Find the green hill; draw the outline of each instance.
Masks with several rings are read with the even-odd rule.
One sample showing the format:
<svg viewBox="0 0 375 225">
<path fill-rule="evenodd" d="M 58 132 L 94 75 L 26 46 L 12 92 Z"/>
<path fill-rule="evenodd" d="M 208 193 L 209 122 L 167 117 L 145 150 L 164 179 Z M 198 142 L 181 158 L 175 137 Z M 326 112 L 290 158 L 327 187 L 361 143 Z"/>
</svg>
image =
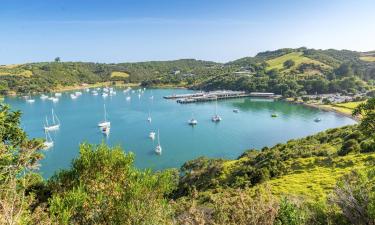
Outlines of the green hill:
<svg viewBox="0 0 375 225">
<path fill-rule="evenodd" d="M 16 65 L 0 66 L 0 94 L 6 94 L 10 92 L 15 92 L 20 94 L 52 91 L 58 87 L 75 86 L 85 83 L 92 84 L 99 82 L 119 81 L 127 83 L 141 83 L 145 86 L 183 86 L 188 88 L 209 90 L 216 89 L 227 89 L 251 91 L 267 91 L 282 94 L 287 97 L 293 97 L 308 93 L 333 93 L 337 92 L 350 93 L 363 92 L 375 83 L 375 64 L 372 60 L 373 55 L 371 52 L 363 53 L 345 50 L 319 50 L 303 48 L 292 49 L 288 48 L 271 51 L 262 52 L 253 57 L 247 57 L 223 64 L 214 62 L 190 59 L 185 59 L 170 61 L 156 61 L 132 63 L 105 64 L 101 63 L 67 62 L 55 62 L 33 63 Z"/>
<path fill-rule="evenodd" d="M 323 63 L 313 59 L 311 59 L 303 55 L 303 52 L 292 52 L 287 54 L 271 59 L 265 61 L 269 66 L 266 68 L 269 70 L 273 69 L 282 70 L 284 69 L 284 64 L 287 60 L 291 60 L 295 62 L 296 63 L 292 67 L 285 70 L 283 72 L 287 72 L 293 69 L 297 69 L 300 65 L 304 63 L 307 64 L 311 64 L 316 65 L 322 67 L 320 68 L 330 69 L 331 67 Z"/>
</svg>

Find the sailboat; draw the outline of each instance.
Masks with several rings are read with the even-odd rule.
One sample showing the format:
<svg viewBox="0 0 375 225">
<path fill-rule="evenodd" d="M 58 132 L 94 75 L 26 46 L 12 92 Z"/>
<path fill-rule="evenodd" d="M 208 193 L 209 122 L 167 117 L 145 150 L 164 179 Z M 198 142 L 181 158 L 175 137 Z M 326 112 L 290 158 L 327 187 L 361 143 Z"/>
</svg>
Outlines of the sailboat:
<svg viewBox="0 0 375 225">
<path fill-rule="evenodd" d="M 197 125 L 198 121 L 196 119 L 195 120 L 193 115 L 192 113 L 192 117 L 188 122 L 188 124 L 193 126 L 196 125 Z"/>
<path fill-rule="evenodd" d="M 60 126 L 60 122 L 58 118 L 54 112 L 53 107 L 52 110 L 52 124 L 49 124 L 47 116 L 46 118 L 46 122 L 44 126 L 44 130 L 47 131 L 51 131 L 58 130 Z"/>
<path fill-rule="evenodd" d="M 314 122 L 320 122 L 322 120 L 320 118 L 316 118 L 315 117 Z"/>
<path fill-rule="evenodd" d="M 217 101 L 216 99 L 215 108 L 215 114 L 212 118 L 212 121 L 215 122 L 220 122 L 221 121 L 221 117 L 217 114 Z"/>
<path fill-rule="evenodd" d="M 110 127 L 110 121 L 107 121 L 107 118 L 106 107 L 104 103 L 104 121 L 98 123 L 98 126 L 102 128 L 105 127 Z"/>
<path fill-rule="evenodd" d="M 151 131 L 149 135 L 149 138 L 153 140 L 155 139 L 155 137 L 156 133 L 152 131 Z"/>
<path fill-rule="evenodd" d="M 35 99 L 32 99 L 30 94 L 29 96 L 27 96 L 26 102 L 29 103 L 34 103 L 35 101 Z"/>
<path fill-rule="evenodd" d="M 104 135 L 108 136 L 110 132 L 110 126 L 103 126 L 105 127 L 101 127 L 101 130 Z"/>
<path fill-rule="evenodd" d="M 77 99 L 78 97 L 78 96 L 72 93 L 73 94 L 70 94 L 71 99 Z"/>
<path fill-rule="evenodd" d="M 48 131 L 46 129 L 45 134 L 45 140 L 43 149 L 46 150 L 54 146 L 54 142 L 51 137 Z"/>
<path fill-rule="evenodd" d="M 49 96 L 42 94 L 40 97 L 41 100 L 45 100 L 49 98 L 47 97 Z"/>
<path fill-rule="evenodd" d="M 155 152 L 159 155 L 161 155 L 162 151 L 162 148 L 160 144 L 160 133 L 158 129 L 158 144 L 155 149 Z"/>
</svg>

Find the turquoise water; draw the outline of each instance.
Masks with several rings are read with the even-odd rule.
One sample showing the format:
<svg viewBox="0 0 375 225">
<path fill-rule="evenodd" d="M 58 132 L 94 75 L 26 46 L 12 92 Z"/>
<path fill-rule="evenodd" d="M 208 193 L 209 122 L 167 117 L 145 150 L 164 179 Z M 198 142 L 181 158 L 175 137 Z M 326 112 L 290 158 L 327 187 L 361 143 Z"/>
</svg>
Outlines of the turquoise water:
<svg viewBox="0 0 375 225">
<path fill-rule="evenodd" d="M 217 110 L 222 119 L 220 123 L 212 123 L 211 118 L 215 111 L 215 102 L 211 102 L 181 105 L 172 100 L 163 99 L 164 95 L 188 93 L 192 91 L 180 89 L 160 89 L 146 90 L 139 100 L 138 93 L 130 93 L 131 100 L 127 101 L 126 96 L 121 89 L 117 89 L 117 95 L 103 99 L 101 95 L 95 96 L 85 92 L 78 99 L 72 100 L 69 92 L 64 93 L 57 104 L 47 100 L 41 100 L 37 95 L 33 104 L 27 103 L 21 98 L 6 98 L 5 102 L 23 112 L 22 125 L 30 137 L 44 137 L 43 125 L 46 115 L 50 115 L 52 106 L 61 122 L 60 130 L 50 133 L 56 145 L 45 153 L 45 158 L 41 163 L 41 173 L 46 177 L 50 177 L 56 171 L 69 166 L 73 158 L 77 156 L 79 151 L 78 147 L 80 142 L 98 143 L 105 142 L 112 146 L 120 145 L 127 151 L 133 151 L 136 155 L 136 166 L 144 168 L 160 169 L 174 167 L 179 167 L 186 161 L 202 156 L 232 158 L 238 157 L 244 150 L 252 148 L 260 148 L 318 132 L 326 129 L 356 123 L 352 119 L 335 114 L 284 102 L 265 99 L 244 98 L 218 101 Z M 103 119 L 103 103 L 106 103 L 108 117 L 111 122 L 111 130 L 108 137 L 103 136 L 96 124 Z M 154 153 L 156 143 L 148 138 L 149 131 L 160 129 L 160 141 L 164 152 L 159 156 Z M 193 113 L 199 124 L 194 127 L 189 126 L 187 122 Z M 150 111 L 153 123 L 148 123 L 147 118 Z M 316 117 L 323 119 L 320 123 L 313 122 Z M 273 112 L 279 114 L 277 118 L 270 117 Z M 240 113 L 233 113 L 234 108 L 239 109 Z M 152 94 L 154 99 L 149 99 Z"/>
</svg>

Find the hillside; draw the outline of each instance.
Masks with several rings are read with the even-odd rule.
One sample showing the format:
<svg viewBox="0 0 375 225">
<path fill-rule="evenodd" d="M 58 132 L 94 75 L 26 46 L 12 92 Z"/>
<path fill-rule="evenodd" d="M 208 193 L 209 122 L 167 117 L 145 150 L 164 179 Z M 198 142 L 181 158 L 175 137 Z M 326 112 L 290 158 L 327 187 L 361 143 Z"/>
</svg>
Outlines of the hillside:
<svg viewBox="0 0 375 225">
<path fill-rule="evenodd" d="M 316 60 L 312 59 L 309 58 L 303 55 L 303 52 L 292 52 L 287 54 L 271 59 L 264 61 L 268 64 L 267 69 L 270 70 L 272 69 L 283 70 L 285 69 L 284 63 L 289 60 L 293 60 L 295 64 L 289 68 L 284 71 L 285 72 L 289 71 L 293 69 L 297 69 L 301 64 L 310 64 L 323 68 L 328 69 L 332 68 L 330 66 Z"/>
<path fill-rule="evenodd" d="M 56 87 L 75 86 L 84 83 L 90 84 L 107 81 L 118 81 L 128 83 L 141 83 L 145 86 L 182 86 L 197 89 L 228 89 L 252 91 L 269 91 L 289 97 L 297 96 L 308 93 L 332 93 L 337 92 L 352 93 L 365 91 L 373 86 L 375 77 L 375 63 L 371 58 L 375 56 L 372 52 L 362 53 L 345 50 L 320 50 L 301 48 L 295 49 L 284 49 L 262 52 L 253 57 L 247 57 L 223 64 L 213 62 L 190 59 L 186 59 L 170 61 L 157 61 L 133 63 L 106 64 L 100 63 L 68 62 L 50 62 L 0 66 L 0 94 L 6 94 L 10 92 L 15 92 L 21 94 L 53 91 Z"/>
</svg>

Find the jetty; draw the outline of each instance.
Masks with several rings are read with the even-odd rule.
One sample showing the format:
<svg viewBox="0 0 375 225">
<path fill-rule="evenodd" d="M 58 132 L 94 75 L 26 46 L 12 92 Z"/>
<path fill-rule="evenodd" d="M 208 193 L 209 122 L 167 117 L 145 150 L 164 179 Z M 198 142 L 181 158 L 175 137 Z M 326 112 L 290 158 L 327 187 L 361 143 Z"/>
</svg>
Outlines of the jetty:
<svg viewBox="0 0 375 225">
<path fill-rule="evenodd" d="M 177 99 L 177 103 L 185 104 L 198 102 L 202 102 L 213 101 L 223 99 L 237 98 L 248 97 L 252 97 L 273 98 L 277 98 L 278 96 L 273 93 L 257 92 L 253 92 L 237 91 L 233 91 L 223 90 L 223 91 L 201 92 L 191 94 L 187 94 L 164 96 L 165 99 Z"/>
</svg>

